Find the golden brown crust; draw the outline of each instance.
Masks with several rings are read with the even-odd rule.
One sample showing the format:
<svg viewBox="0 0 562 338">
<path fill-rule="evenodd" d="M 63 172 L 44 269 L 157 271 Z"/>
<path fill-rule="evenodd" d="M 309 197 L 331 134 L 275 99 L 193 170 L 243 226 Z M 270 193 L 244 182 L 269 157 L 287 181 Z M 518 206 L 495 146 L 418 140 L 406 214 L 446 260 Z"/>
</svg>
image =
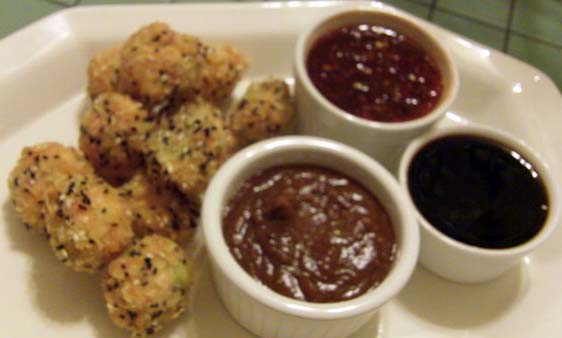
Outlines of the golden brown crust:
<svg viewBox="0 0 562 338">
<path fill-rule="evenodd" d="M 129 330 L 133 337 L 145 337 L 159 331 L 163 325 L 177 317 L 184 311 L 186 307 L 191 275 L 186 257 L 182 249 L 172 240 L 156 235 L 151 235 L 135 241 L 131 247 L 119 257 L 109 264 L 103 276 L 102 283 L 104 295 L 111 320 L 118 326 Z"/>
<path fill-rule="evenodd" d="M 82 154 L 77 149 L 52 142 L 48 142 L 24 148 L 21 152 L 20 159 L 9 175 L 8 182 L 11 198 L 16 210 L 26 227 L 41 234 L 46 234 L 46 224 L 45 220 L 46 214 L 45 205 L 47 201 L 58 193 L 57 187 L 69 180 L 69 176 L 77 174 L 93 174 L 92 170 Z"/>
<path fill-rule="evenodd" d="M 125 95 L 113 92 L 101 93 L 94 101 L 91 109 L 82 117 L 79 142 L 80 148 L 94 167 L 97 173 L 113 185 L 119 185 L 127 181 L 142 164 L 143 160 L 141 152 L 143 147 L 145 134 L 155 126 L 150 119 L 147 111 L 143 109 L 141 104 L 131 99 Z"/>
<path fill-rule="evenodd" d="M 200 58 L 203 45 L 198 38 L 184 34 L 180 34 L 172 30 L 167 24 L 157 22 L 143 27 L 129 38 L 124 45 L 121 55 L 121 69 L 118 86 L 119 90 L 148 105 L 154 105 L 169 100 L 173 100 L 178 97 L 191 98 L 198 84 L 201 70 L 201 62 Z"/>
<path fill-rule="evenodd" d="M 96 54 L 91 60 L 88 67 L 88 93 L 92 99 L 101 93 L 111 91 L 116 91 L 119 79 L 121 47 L 115 47 L 101 51 Z"/>
<path fill-rule="evenodd" d="M 218 105 L 222 104 L 231 94 L 234 88 L 248 67 L 248 61 L 241 53 L 232 46 L 227 44 L 215 45 L 206 46 L 203 56 L 203 63 L 199 88 L 201 97 Z"/>
<path fill-rule="evenodd" d="M 205 189 L 208 182 L 218 168 L 236 149 L 236 143 L 233 135 L 226 125 L 221 111 L 215 106 L 202 100 L 198 100 L 183 106 L 174 116 L 166 118 L 156 130 L 152 132 L 147 141 L 146 163 L 149 175 L 155 178 L 172 184 L 190 200 L 196 204 L 200 204 L 200 195 Z"/>
<path fill-rule="evenodd" d="M 273 79 L 265 81 L 252 83 L 243 98 L 229 115 L 229 119 L 230 125 L 233 131 L 240 140 L 242 144 L 246 144 L 258 141 L 266 138 L 280 135 L 288 131 L 292 125 L 295 114 L 295 109 L 290 95 L 288 85 L 282 80 Z"/>
<path fill-rule="evenodd" d="M 120 188 L 121 194 L 126 197 L 130 204 L 133 215 L 133 228 L 137 237 L 141 237 L 152 234 L 158 234 L 176 241 L 181 241 L 187 238 L 195 226 L 195 217 L 188 202 L 174 189 L 160 185 L 149 178 L 143 170 L 139 170 L 132 179 Z"/>
<path fill-rule="evenodd" d="M 57 257 L 66 265 L 77 271 L 97 272 L 125 249 L 133 239 L 132 220 L 132 214 L 127 201 L 119 194 L 118 190 L 93 175 L 75 175 L 64 185 L 60 187 L 57 196 L 47 201 L 46 206 L 47 210 L 46 225 L 50 243 Z"/>
</svg>

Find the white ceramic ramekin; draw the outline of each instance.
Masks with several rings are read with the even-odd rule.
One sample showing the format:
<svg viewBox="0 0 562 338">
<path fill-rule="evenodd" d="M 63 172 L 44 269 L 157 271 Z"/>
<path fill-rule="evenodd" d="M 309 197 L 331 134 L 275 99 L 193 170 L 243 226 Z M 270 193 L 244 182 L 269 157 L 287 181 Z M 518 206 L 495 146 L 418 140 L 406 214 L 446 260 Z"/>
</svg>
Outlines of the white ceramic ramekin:
<svg viewBox="0 0 562 338">
<path fill-rule="evenodd" d="M 391 13 L 382 10 L 368 9 L 347 11 L 325 18 L 300 35 L 297 43 L 294 66 L 296 103 L 298 110 L 298 126 L 300 134 L 320 136 L 336 140 L 355 147 L 372 156 L 387 167 L 392 167 L 400 151 L 406 143 L 425 132 L 444 115 L 456 96 L 458 90 L 459 82 L 456 66 L 444 45 L 438 40 L 428 28 L 412 19 L 397 13 Z M 429 114 L 413 120 L 402 122 L 383 122 L 371 121 L 357 117 L 344 111 L 327 100 L 316 88 L 309 77 L 306 67 L 306 59 L 314 42 L 325 33 L 342 26 L 364 23 L 381 25 L 405 34 L 422 46 L 437 65 L 442 75 L 443 91 L 439 103 Z"/>
<path fill-rule="evenodd" d="M 243 326 L 260 337 L 275 338 L 343 338 L 355 331 L 368 321 L 378 308 L 397 294 L 407 282 L 416 264 L 419 247 L 419 233 L 412 207 L 397 182 L 389 172 L 368 156 L 346 145 L 325 139 L 302 136 L 288 136 L 266 140 L 243 149 L 226 162 L 215 175 L 207 189 L 202 206 L 202 220 L 205 243 L 210 260 L 215 284 L 221 299 L 232 316 Z M 264 169 L 286 164 L 306 164 L 317 165 L 333 169 L 354 179 L 374 194 L 386 209 L 393 225 L 397 241 L 397 255 L 389 274 L 378 287 L 355 299 L 334 303 L 310 303 L 289 298 L 276 293 L 253 278 L 242 269 L 231 254 L 223 236 L 222 221 L 225 206 L 241 184 L 250 177 Z"/>
<path fill-rule="evenodd" d="M 416 207 L 416 212 L 421 231 L 420 263 L 425 267 L 436 274 L 453 281 L 463 283 L 475 283 L 491 280 L 499 276 L 519 261 L 523 256 L 528 254 L 546 239 L 553 231 L 559 222 L 561 209 L 560 193 L 547 165 L 538 154 L 521 140 L 514 137 L 505 132 L 488 127 L 480 126 L 463 126 L 433 131 L 413 141 L 406 149 L 400 163 L 398 176 L 403 190 L 408 196 L 410 202 L 414 204 L 408 189 L 408 170 L 416 154 L 425 146 L 436 140 L 452 136 L 470 136 L 491 141 L 493 143 L 515 151 L 528 161 L 541 178 L 546 191 L 549 207 L 548 213 L 545 223 L 539 233 L 523 244 L 504 249 L 490 249 L 469 245 L 451 238 L 439 231 L 428 222 Z"/>
</svg>

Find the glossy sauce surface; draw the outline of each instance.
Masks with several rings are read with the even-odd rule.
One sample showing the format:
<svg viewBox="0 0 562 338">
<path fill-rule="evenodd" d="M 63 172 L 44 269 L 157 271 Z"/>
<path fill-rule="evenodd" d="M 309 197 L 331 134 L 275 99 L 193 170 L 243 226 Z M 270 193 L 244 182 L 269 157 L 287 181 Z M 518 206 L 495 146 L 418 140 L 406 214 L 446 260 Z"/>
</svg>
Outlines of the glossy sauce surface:
<svg viewBox="0 0 562 338">
<path fill-rule="evenodd" d="M 487 248 L 509 248 L 526 242 L 540 231 L 548 214 L 548 202 L 544 187 L 541 179 L 530 163 L 517 153 L 494 144 L 487 140 L 464 136 L 453 136 L 434 141 L 419 151 L 411 164 L 408 174 L 408 186 L 415 204 L 425 219 L 441 232 L 457 240 L 467 244 Z"/>
<path fill-rule="evenodd" d="M 313 302 L 334 302 L 354 298 L 377 286 L 387 275 L 395 256 L 395 236 L 387 213 L 373 195 L 356 182 L 336 172 L 320 167 L 299 165 L 272 168 L 258 174 L 246 181 L 229 203 L 223 221 L 225 239 L 234 257 L 247 272 L 270 288 L 283 295 L 297 299 Z"/>
<path fill-rule="evenodd" d="M 408 37 L 398 32 L 384 27 L 365 24 L 341 27 L 322 36 L 313 45 L 307 58 L 307 71 L 313 83 L 326 99 L 343 110 L 356 116 L 369 120 L 387 122 L 398 122 L 412 120 L 428 114 L 438 103 L 443 89 L 440 71 L 424 50 Z"/>
</svg>

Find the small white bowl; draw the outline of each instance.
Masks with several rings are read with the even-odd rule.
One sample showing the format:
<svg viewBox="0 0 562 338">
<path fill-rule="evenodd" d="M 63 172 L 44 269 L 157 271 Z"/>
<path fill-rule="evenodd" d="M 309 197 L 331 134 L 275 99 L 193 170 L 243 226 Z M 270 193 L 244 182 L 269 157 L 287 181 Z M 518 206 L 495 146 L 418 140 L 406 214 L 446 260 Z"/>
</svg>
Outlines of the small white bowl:
<svg viewBox="0 0 562 338">
<path fill-rule="evenodd" d="M 419 246 L 419 233 L 412 207 L 394 177 L 384 168 L 368 156 L 348 146 L 325 139 L 302 136 L 288 136 L 266 140 L 248 147 L 236 154 L 221 167 L 208 186 L 202 206 L 202 220 L 205 243 L 210 260 L 215 284 L 221 299 L 232 316 L 243 326 L 260 337 L 275 338 L 343 338 L 354 332 L 369 320 L 379 307 L 396 295 L 408 281 L 417 261 Z M 392 222 L 397 242 L 397 254 L 389 274 L 378 287 L 354 299 L 335 303 L 312 303 L 285 297 L 268 288 L 245 272 L 232 255 L 224 239 L 222 222 L 225 207 L 242 183 L 255 174 L 265 169 L 286 164 L 311 164 L 333 169 L 356 180 L 375 195 L 385 208 Z"/>
<path fill-rule="evenodd" d="M 491 280 L 497 277 L 519 262 L 521 258 L 537 248 L 553 231 L 559 222 L 561 207 L 561 203 L 559 189 L 552 177 L 549 168 L 539 155 L 521 140 L 514 137 L 505 132 L 482 126 L 462 126 L 433 131 L 413 141 L 406 149 L 400 163 L 398 176 L 403 190 L 414 205 L 408 186 L 408 173 L 410 165 L 418 152 L 427 145 L 436 140 L 452 136 L 467 136 L 487 140 L 494 144 L 499 145 L 517 152 L 531 164 L 542 180 L 549 204 L 548 214 L 544 224 L 540 231 L 533 237 L 522 244 L 503 249 L 484 248 L 466 244 L 442 233 L 429 223 L 416 207 L 416 213 L 421 229 L 420 233 L 421 237 L 420 262 L 423 266 L 440 276 L 453 281 L 463 283 L 477 283 Z"/>
<path fill-rule="evenodd" d="M 444 115 L 456 96 L 459 84 L 457 68 L 445 46 L 433 34 L 430 30 L 416 20 L 400 14 L 373 9 L 347 11 L 336 14 L 322 20 L 301 34 L 297 42 L 294 67 L 296 104 L 298 111 L 298 126 L 300 134 L 320 136 L 336 140 L 357 148 L 372 156 L 387 167 L 391 167 L 402 147 L 408 142 L 428 130 Z M 406 35 L 423 47 L 425 51 L 434 61 L 441 73 L 443 84 L 443 91 L 439 102 L 430 113 L 417 119 L 401 122 L 382 122 L 366 120 L 346 112 L 327 100 L 312 83 L 307 71 L 306 62 L 310 49 L 318 38 L 326 33 L 343 26 L 363 23 L 380 25 L 397 31 Z"/>
</svg>

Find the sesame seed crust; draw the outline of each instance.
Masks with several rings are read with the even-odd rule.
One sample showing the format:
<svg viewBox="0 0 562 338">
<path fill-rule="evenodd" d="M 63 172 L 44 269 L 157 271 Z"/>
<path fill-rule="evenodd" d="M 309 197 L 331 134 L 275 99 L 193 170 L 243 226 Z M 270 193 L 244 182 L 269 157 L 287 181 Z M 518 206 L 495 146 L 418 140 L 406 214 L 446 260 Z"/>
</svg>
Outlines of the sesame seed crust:
<svg viewBox="0 0 562 338">
<path fill-rule="evenodd" d="M 148 174 L 156 180 L 161 180 L 175 187 L 196 205 L 200 205 L 200 196 L 205 189 L 210 179 L 219 167 L 236 149 L 236 144 L 234 136 L 227 126 L 219 108 L 199 98 L 194 102 L 183 105 L 175 115 L 165 118 L 157 129 L 151 133 L 147 141 L 147 150 L 145 155 Z"/>
<path fill-rule="evenodd" d="M 185 200 L 183 196 L 173 188 L 161 185 L 150 178 L 144 170 L 139 170 L 132 179 L 120 188 L 120 194 L 126 198 L 130 202 L 133 219 L 133 226 L 136 237 L 141 237 L 151 234 L 158 234 L 176 241 L 183 241 L 191 234 L 196 224 L 195 216 L 190 207 L 189 202 Z"/>
<path fill-rule="evenodd" d="M 121 47 L 119 46 L 100 51 L 94 55 L 89 64 L 88 69 L 88 93 L 91 98 L 94 98 L 103 92 L 116 91 L 119 79 L 120 65 L 120 59 Z"/>
<path fill-rule="evenodd" d="M 184 252 L 174 241 L 158 235 L 151 235 L 136 240 L 124 253 L 109 264 L 102 277 L 102 286 L 110 318 L 118 326 L 126 329 L 131 332 L 132 337 L 142 338 L 150 335 L 158 331 L 168 322 L 179 316 L 186 308 L 188 297 L 188 291 L 191 281 L 191 270 Z"/>
<path fill-rule="evenodd" d="M 168 100 L 173 100 L 176 96 L 185 97 L 191 97 L 197 85 L 201 70 L 200 56 L 203 45 L 198 38 L 185 34 L 181 34 L 174 31 L 166 23 L 156 22 L 141 28 L 126 41 L 121 52 L 121 69 L 118 87 L 119 91 L 127 94 L 148 105 L 153 105 Z"/>
<path fill-rule="evenodd" d="M 129 205 L 126 199 L 119 195 L 118 190 L 107 184 L 104 180 L 93 175 L 74 175 L 65 185 L 58 188 L 59 192 L 55 198 L 48 200 L 46 206 L 47 210 L 46 225 L 50 244 L 56 256 L 66 265 L 75 270 L 93 273 L 98 271 L 124 250 L 133 241 L 132 219 Z"/>
<path fill-rule="evenodd" d="M 45 235 L 47 234 L 45 220 L 47 211 L 45 207 L 47 201 L 58 193 L 57 187 L 67 183 L 70 175 L 81 174 L 93 174 L 92 169 L 87 162 L 81 152 L 74 148 L 64 146 L 58 143 L 47 142 L 23 148 L 19 160 L 9 175 L 8 182 L 11 198 L 16 210 L 26 227 L 35 232 Z"/>
<path fill-rule="evenodd" d="M 119 185 L 128 180 L 143 163 L 141 150 L 144 143 L 144 135 L 153 128 L 154 124 L 149 117 L 147 111 L 143 109 L 142 105 L 125 95 L 114 92 L 106 92 L 97 96 L 92 105 L 91 109 L 86 112 L 81 119 L 80 137 L 79 142 L 80 148 L 94 167 L 97 173 L 113 185 Z"/>
<path fill-rule="evenodd" d="M 248 67 L 248 61 L 241 53 L 232 46 L 227 44 L 221 45 L 210 45 L 206 47 L 203 57 L 203 63 L 199 88 L 200 90 L 200 96 L 207 100 L 220 106 L 231 94 L 234 88 Z"/>
<path fill-rule="evenodd" d="M 253 82 L 250 86 L 242 99 L 229 114 L 229 120 L 230 126 L 233 131 L 242 144 L 247 144 L 271 137 L 282 135 L 290 129 L 294 121 L 295 112 L 295 108 L 289 92 L 289 87 L 283 80 L 277 79 L 272 79 L 260 82 Z"/>
</svg>

